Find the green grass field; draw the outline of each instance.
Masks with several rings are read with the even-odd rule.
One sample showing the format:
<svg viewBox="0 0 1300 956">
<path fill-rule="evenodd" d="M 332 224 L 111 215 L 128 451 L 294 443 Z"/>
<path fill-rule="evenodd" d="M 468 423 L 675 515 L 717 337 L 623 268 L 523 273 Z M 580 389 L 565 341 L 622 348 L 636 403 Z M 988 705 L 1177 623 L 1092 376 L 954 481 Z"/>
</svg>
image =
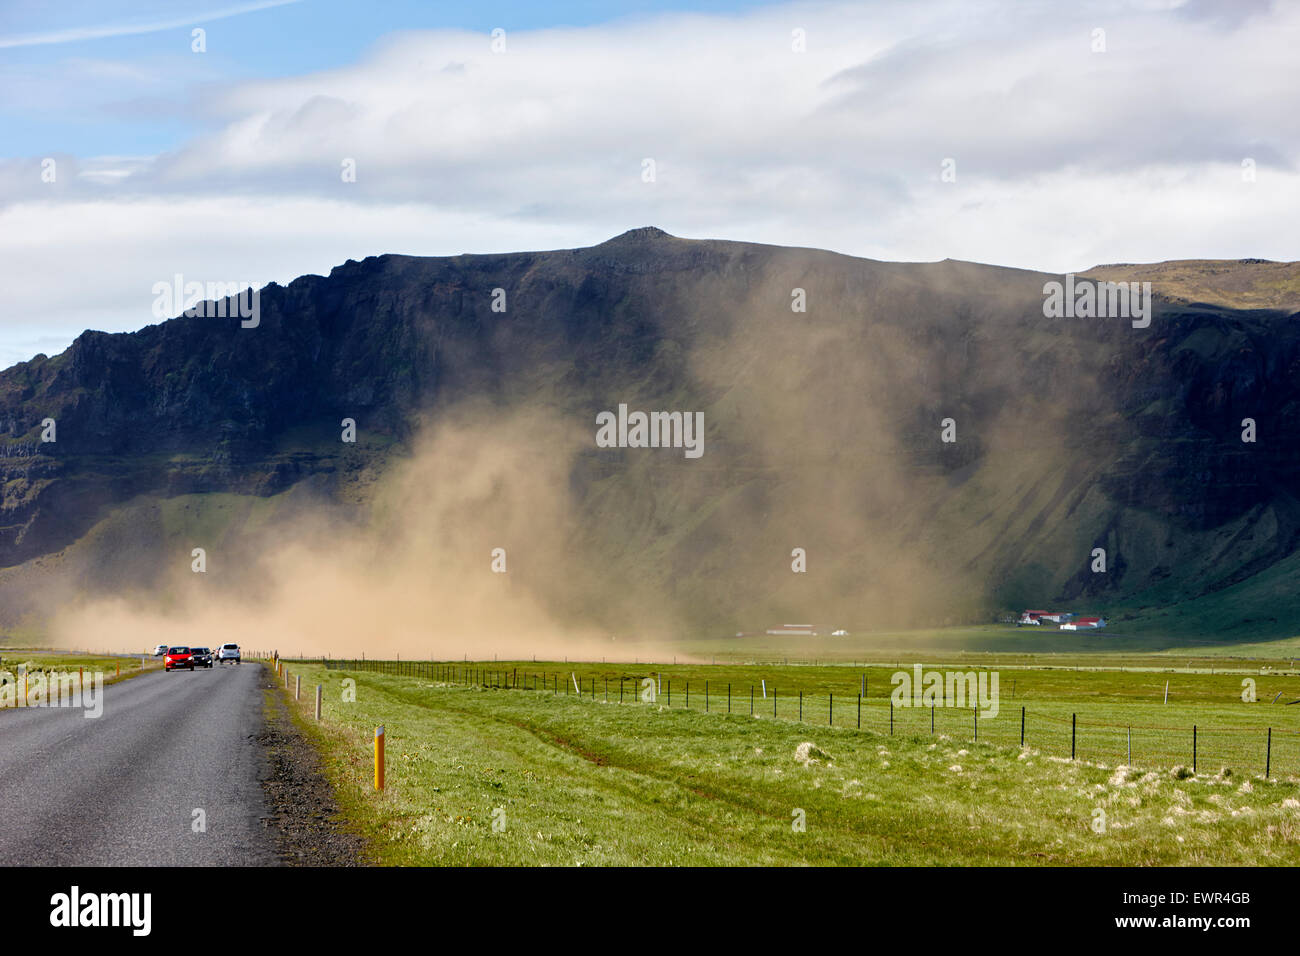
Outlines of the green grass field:
<svg viewBox="0 0 1300 956">
<path fill-rule="evenodd" d="M 0 647 L 0 670 L 16 674 L 20 667 L 25 667 L 29 672 L 42 671 L 72 672 L 81 669 L 87 672 L 104 672 L 106 683 L 135 676 L 146 671 L 162 668 L 161 658 L 156 659 L 139 656 L 119 656 L 86 654 L 28 648 Z"/>
<path fill-rule="evenodd" d="M 1181 633 L 1157 626 L 1140 625 L 1114 620 L 1109 627 L 1095 631 L 1061 631 L 1054 626 L 1018 627 L 1001 624 L 988 624 L 857 633 L 839 638 L 824 634 L 793 639 L 780 635 L 747 634 L 742 637 L 699 635 L 676 642 L 683 658 L 743 661 L 795 659 L 826 662 L 862 660 L 885 653 L 917 654 L 1066 655 L 1090 658 L 1141 655 L 1144 659 L 1165 657 L 1213 660 L 1229 658 L 1287 661 L 1300 658 L 1300 636 L 1263 640 L 1228 640 L 1221 636 L 1227 624 L 1207 625 L 1202 632 Z M 613 642 L 610 653 L 621 651 L 624 657 L 633 652 Z M 1238 609 L 1232 608 L 1220 615 L 1226 620 Z"/>
<path fill-rule="evenodd" d="M 323 753 L 346 815 L 370 841 L 377 863 L 415 865 L 1025 865 L 1300 864 L 1300 714 L 1282 703 L 1300 692 L 1300 677 L 1255 672 L 1259 702 L 1243 703 L 1240 674 L 1000 668 L 1000 714 L 981 723 L 975 744 L 973 713 L 936 707 L 931 735 L 929 710 L 895 708 L 893 736 L 888 726 L 891 665 L 866 668 L 869 696 L 857 729 L 857 694 L 863 669 L 843 667 L 704 665 L 658 667 L 526 662 L 444 665 L 473 671 L 470 683 L 289 662 L 286 667 L 304 683 L 299 713 Z M 387 789 L 377 794 L 370 783 L 373 731 L 381 723 L 387 730 Z M 664 680 L 664 691 L 652 705 L 635 699 L 632 679 Z M 323 684 L 324 722 L 316 727 L 309 714 L 315 683 Z M 1070 761 L 1070 713 L 1079 714 L 1078 760 Z M 1134 770 L 1123 767 L 1129 722 L 1133 722 Z M 1190 772 L 1192 723 L 1198 726 L 1198 774 Z M 1273 732 L 1271 776 L 1263 778 L 1267 728 Z M 1027 747 L 1019 747 L 1020 707 L 1026 708 Z M 355 680 L 356 702 L 343 701 L 344 679 Z M 495 688 L 508 675 L 527 691 Z M 756 684 L 754 716 L 749 713 L 749 685 Z M 1170 680 L 1170 704 L 1162 704 L 1164 680 Z M 624 677 L 624 703 L 617 702 L 618 677 Z"/>
</svg>

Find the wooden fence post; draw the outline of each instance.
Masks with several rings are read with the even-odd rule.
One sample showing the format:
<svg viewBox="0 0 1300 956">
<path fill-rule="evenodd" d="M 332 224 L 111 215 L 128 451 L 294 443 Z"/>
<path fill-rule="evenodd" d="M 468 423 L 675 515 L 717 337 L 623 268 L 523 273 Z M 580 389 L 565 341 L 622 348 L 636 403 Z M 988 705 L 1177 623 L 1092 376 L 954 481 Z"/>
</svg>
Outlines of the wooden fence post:
<svg viewBox="0 0 1300 956">
<path fill-rule="evenodd" d="M 1271 726 L 1268 730 L 1266 749 L 1266 779 L 1269 778 L 1271 766 Z"/>
<path fill-rule="evenodd" d="M 1071 756 L 1072 762 L 1075 758 L 1076 750 L 1076 721 L 1077 715 L 1072 713 L 1072 733 Z"/>
<path fill-rule="evenodd" d="M 322 718 L 322 685 L 316 685 L 315 700 L 315 718 L 318 723 Z"/>
<path fill-rule="evenodd" d="M 1193 770 L 1195 774 L 1197 770 L 1197 727 L 1194 723 L 1193 728 Z"/>
<path fill-rule="evenodd" d="M 1025 707 L 1022 706 L 1021 724 L 1020 733 L 1020 744 L 1022 748 L 1024 747 L 1025 731 Z"/>
</svg>

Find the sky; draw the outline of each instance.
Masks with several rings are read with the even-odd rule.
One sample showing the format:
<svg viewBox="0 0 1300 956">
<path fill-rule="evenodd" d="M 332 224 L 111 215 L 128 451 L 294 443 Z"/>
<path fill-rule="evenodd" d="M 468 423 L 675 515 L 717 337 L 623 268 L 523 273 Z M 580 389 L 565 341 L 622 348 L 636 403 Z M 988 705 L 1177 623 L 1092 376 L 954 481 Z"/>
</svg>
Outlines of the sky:
<svg viewBox="0 0 1300 956">
<path fill-rule="evenodd" d="M 878 259 L 922 262 L 953 258 L 1066 273 L 1101 263 L 1197 258 L 1299 259 L 1300 4 L 1255 0 L 1058 3 L 1032 0 L 864 0 L 800 3 L 487 0 L 471 3 L 332 0 L 4 1 L 0 6 L 0 367 L 64 350 L 82 330 L 130 331 L 153 322 L 154 284 L 173 280 L 267 284 L 378 254 L 446 255 L 589 246 L 637 226 L 656 225 L 675 235 L 817 247 Z"/>
</svg>

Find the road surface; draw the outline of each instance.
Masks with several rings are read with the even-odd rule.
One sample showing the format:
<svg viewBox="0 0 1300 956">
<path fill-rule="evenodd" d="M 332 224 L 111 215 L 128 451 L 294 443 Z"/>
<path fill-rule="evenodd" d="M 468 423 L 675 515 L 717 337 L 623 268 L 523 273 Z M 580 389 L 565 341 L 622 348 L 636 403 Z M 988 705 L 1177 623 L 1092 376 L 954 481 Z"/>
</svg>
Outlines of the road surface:
<svg viewBox="0 0 1300 956">
<path fill-rule="evenodd" d="M 151 673 L 105 687 L 101 717 L 87 720 L 83 708 L 0 709 L 0 865 L 207 865 L 275 865 L 274 831 L 263 823 L 268 814 L 260 783 L 265 754 L 257 738 L 263 727 L 262 668 L 254 663 L 193 672 Z M 203 810 L 205 832 L 195 832 L 196 810 Z"/>
</svg>

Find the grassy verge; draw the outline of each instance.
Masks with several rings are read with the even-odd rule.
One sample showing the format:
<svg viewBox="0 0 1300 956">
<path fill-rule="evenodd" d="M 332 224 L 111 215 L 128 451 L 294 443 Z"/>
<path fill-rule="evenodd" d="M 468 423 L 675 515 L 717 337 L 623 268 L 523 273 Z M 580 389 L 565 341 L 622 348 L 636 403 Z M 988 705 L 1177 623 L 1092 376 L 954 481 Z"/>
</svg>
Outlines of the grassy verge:
<svg viewBox="0 0 1300 956">
<path fill-rule="evenodd" d="M 144 658 L 137 656 L 113 656 L 71 653 L 24 648 L 2 648 L 0 652 L 0 672 L 18 673 L 20 668 L 25 668 L 29 673 L 44 672 L 72 673 L 81 670 L 87 673 L 102 672 L 105 685 L 128 679 L 144 673 L 161 670 L 163 666 L 161 658 Z"/>
<path fill-rule="evenodd" d="M 948 733 L 886 733 L 749 715 L 747 694 L 743 713 L 638 703 L 605 703 L 599 683 L 597 696 L 483 689 L 415 677 L 341 671 L 290 663 L 304 683 L 302 709 L 309 709 L 315 684 L 324 685 L 324 723 L 313 736 L 346 815 L 369 841 L 379 863 L 421 865 L 933 865 L 1300 864 L 1300 780 L 1225 768 L 1128 770 L 1108 761 L 1070 761 L 1037 749 L 961 740 Z M 373 729 L 387 727 L 388 787 L 380 794 L 370 786 Z M 355 701 L 346 701 L 344 680 L 355 681 Z M 782 682 L 798 678 L 790 668 L 776 675 Z"/>
</svg>

